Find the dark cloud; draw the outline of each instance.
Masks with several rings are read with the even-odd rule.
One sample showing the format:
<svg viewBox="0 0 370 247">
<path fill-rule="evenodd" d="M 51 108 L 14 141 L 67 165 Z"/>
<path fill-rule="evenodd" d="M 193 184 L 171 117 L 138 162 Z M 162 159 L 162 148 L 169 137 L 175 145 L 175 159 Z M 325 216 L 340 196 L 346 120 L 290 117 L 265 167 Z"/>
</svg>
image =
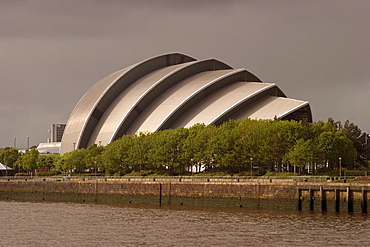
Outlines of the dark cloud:
<svg viewBox="0 0 370 247">
<path fill-rule="evenodd" d="M 370 130 L 368 109 L 370 84 L 369 57 L 370 29 L 366 26 L 370 21 L 369 11 L 370 1 L 338 1 L 334 0 L 318 1 L 275 0 L 225 1 L 221 0 L 189 1 L 171 0 L 149 1 L 138 0 L 126 1 L 63 1 L 59 0 L 9 1 L 0 1 L 0 117 L 0 147 L 12 145 L 14 136 L 19 139 L 18 146 L 23 148 L 29 135 L 33 144 L 47 140 L 50 123 L 66 122 L 74 106 L 86 91 L 96 82 L 114 71 L 158 54 L 176 51 L 185 53 L 199 59 L 214 57 L 227 63 L 236 68 L 244 67 L 267 82 L 274 82 L 290 97 L 310 101 L 315 120 L 326 120 L 330 116 L 342 121 L 352 120 L 363 129 Z"/>
<path fill-rule="evenodd" d="M 163 26 L 163 24 L 171 26 L 173 22 L 191 20 L 195 21 L 200 17 L 214 16 L 219 18 L 221 16 L 231 11 L 238 1 L 200 1 L 196 0 L 188 1 L 173 0 L 159 1 L 148 1 L 140 0 L 122 1 L 118 0 L 114 1 L 98 1 L 82 0 L 78 1 L 42 0 L 35 0 L 33 1 L 10 1 L 0 4 L 2 13 L 0 20 L 3 26 L 2 37 L 25 38 L 57 38 L 78 38 L 97 37 L 106 35 L 116 37 L 123 33 L 119 32 L 124 29 L 128 34 L 138 32 L 142 28 L 146 29 L 159 20 Z M 161 29 L 161 25 L 155 27 Z M 230 10 L 225 13 L 225 9 Z"/>
</svg>

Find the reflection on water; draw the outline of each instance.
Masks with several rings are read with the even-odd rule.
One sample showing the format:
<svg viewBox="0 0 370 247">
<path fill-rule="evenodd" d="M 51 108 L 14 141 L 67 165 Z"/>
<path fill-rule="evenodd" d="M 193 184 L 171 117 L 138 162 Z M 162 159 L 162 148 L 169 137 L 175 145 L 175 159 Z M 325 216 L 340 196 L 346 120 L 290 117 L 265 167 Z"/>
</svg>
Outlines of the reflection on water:
<svg viewBox="0 0 370 247">
<path fill-rule="evenodd" d="M 355 214 L 314 213 L 290 211 L 269 211 L 238 209 L 224 209 L 169 207 L 151 207 L 145 206 L 127 207 L 87 204 L 49 203 L 0 202 L 0 209 L 2 224 L 0 246 L 370 246 L 370 242 L 368 234 L 370 230 L 370 221 L 367 215 Z"/>
</svg>

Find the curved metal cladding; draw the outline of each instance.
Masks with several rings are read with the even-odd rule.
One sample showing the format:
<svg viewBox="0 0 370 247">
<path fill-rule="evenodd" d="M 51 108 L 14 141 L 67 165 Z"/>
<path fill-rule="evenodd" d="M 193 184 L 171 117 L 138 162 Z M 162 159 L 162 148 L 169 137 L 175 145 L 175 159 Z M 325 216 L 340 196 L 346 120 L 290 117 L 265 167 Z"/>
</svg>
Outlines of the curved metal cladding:
<svg viewBox="0 0 370 247">
<path fill-rule="evenodd" d="M 160 80 L 168 74 L 176 70 L 180 67 L 182 67 L 195 62 L 182 63 L 184 64 L 174 65 L 170 66 L 159 69 L 150 73 L 131 84 L 131 85 L 121 92 L 106 110 L 96 126 L 95 129 L 90 138 L 89 145 L 101 142 L 102 146 L 110 143 L 114 135 L 121 124 L 130 114 L 132 106 L 136 104 L 138 100 L 144 96 L 153 86 L 153 82 Z"/>
<path fill-rule="evenodd" d="M 183 67 L 154 84 L 152 88 L 141 98 L 137 102 L 130 112 L 133 116 L 122 122 L 121 127 L 114 138 L 118 138 L 124 134 L 133 134 L 139 131 L 156 131 L 158 126 L 161 122 L 167 116 L 170 111 L 180 103 L 182 99 L 196 90 L 201 86 L 208 81 L 219 77 L 232 71 L 231 67 L 219 61 L 212 59 L 208 59 L 191 64 Z"/>
<path fill-rule="evenodd" d="M 103 79 L 94 85 L 81 99 L 76 106 L 68 120 L 66 128 L 63 135 L 61 147 L 61 153 L 65 153 L 71 151 L 76 148 L 86 148 L 89 142 L 90 137 L 94 130 L 96 125 L 105 111 L 120 93 L 126 88 L 140 78 L 150 73 L 151 72 L 164 67 L 194 61 L 195 59 L 186 55 L 178 53 L 172 53 L 158 56 L 128 67 L 114 73 Z"/>
<path fill-rule="evenodd" d="M 76 106 L 69 119 L 62 140 L 61 154 L 71 151 L 75 148 L 85 148 L 95 143 L 105 145 L 117 139 L 126 134 L 134 134 L 141 131 L 155 131 L 180 127 L 189 127 L 197 123 L 214 124 L 218 125 L 230 119 L 248 118 L 267 119 L 291 119 L 312 121 L 311 109 L 307 101 L 298 100 L 287 98 L 281 90 L 273 83 L 264 83 L 256 76 L 244 69 L 235 69 L 220 61 L 213 59 L 202 60 L 198 61 L 191 57 L 178 53 L 173 53 L 152 58 L 118 71 L 98 82 L 84 95 Z"/>
</svg>

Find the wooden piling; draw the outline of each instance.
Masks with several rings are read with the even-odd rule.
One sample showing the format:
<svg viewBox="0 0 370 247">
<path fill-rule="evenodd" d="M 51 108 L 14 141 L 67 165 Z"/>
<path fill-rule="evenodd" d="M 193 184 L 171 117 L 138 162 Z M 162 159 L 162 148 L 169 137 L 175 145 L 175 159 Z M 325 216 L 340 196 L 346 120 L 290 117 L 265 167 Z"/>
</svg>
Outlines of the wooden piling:
<svg viewBox="0 0 370 247">
<path fill-rule="evenodd" d="M 309 191 L 309 209 L 310 211 L 314 211 L 314 190 L 310 188 Z"/>
<path fill-rule="evenodd" d="M 320 186 L 320 190 L 321 202 L 321 210 L 322 212 L 326 212 L 327 210 L 327 206 L 326 191 L 324 191 L 322 186 Z"/>
<path fill-rule="evenodd" d="M 335 194 L 335 212 L 340 212 L 340 191 L 337 189 L 334 190 Z"/>
<path fill-rule="evenodd" d="M 353 197 L 352 193 L 353 194 L 350 189 L 350 187 L 347 187 L 347 209 L 348 213 L 353 213 L 354 211 L 354 206 Z"/>
<path fill-rule="evenodd" d="M 162 203 L 162 185 L 160 182 L 159 187 L 159 204 L 161 207 Z"/>
<path fill-rule="evenodd" d="M 300 211 L 302 210 L 302 191 L 301 189 L 297 189 L 298 191 L 297 190 L 298 197 L 297 210 Z"/>
<path fill-rule="evenodd" d="M 168 199 L 167 204 L 170 205 L 171 203 L 171 182 L 169 182 L 168 185 Z"/>
<path fill-rule="evenodd" d="M 366 213 L 368 212 L 367 207 L 367 192 L 363 187 L 362 189 L 362 201 L 361 205 L 362 209 L 362 213 Z"/>
<path fill-rule="evenodd" d="M 257 207 L 259 210 L 260 206 L 260 202 L 261 198 L 260 193 L 260 186 L 258 182 L 257 187 Z"/>
</svg>

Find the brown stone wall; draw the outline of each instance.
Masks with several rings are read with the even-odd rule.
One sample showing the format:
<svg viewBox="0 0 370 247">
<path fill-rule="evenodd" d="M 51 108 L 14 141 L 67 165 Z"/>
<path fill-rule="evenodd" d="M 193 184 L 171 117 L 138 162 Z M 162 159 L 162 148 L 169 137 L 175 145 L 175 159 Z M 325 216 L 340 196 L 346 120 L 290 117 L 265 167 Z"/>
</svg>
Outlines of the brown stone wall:
<svg viewBox="0 0 370 247">
<path fill-rule="evenodd" d="M 307 183 L 298 183 L 290 181 L 278 181 L 272 182 L 267 180 L 263 182 L 257 181 L 231 181 L 227 182 L 207 181 L 187 181 L 179 179 L 163 179 L 131 180 L 127 179 L 117 180 L 88 180 L 80 179 L 65 181 L 59 181 L 44 179 L 30 179 L 26 180 L 0 180 L 0 199 L 15 199 L 22 198 L 22 193 L 33 200 L 56 200 L 65 196 L 64 200 L 80 201 L 103 202 L 111 200 L 118 203 L 125 202 L 131 203 L 138 202 L 155 204 L 159 203 L 175 205 L 234 206 L 253 208 L 268 208 L 297 209 L 299 192 L 303 210 L 322 210 L 322 200 L 326 201 L 327 211 L 334 211 L 336 198 L 335 189 L 340 199 L 340 211 L 345 211 L 351 206 L 355 212 L 361 212 L 363 206 L 368 207 L 370 196 L 370 185 L 366 184 Z M 351 203 L 348 203 L 348 187 L 350 197 Z M 366 204 L 362 204 L 365 197 Z M 324 196 L 321 191 L 324 191 Z"/>
</svg>

